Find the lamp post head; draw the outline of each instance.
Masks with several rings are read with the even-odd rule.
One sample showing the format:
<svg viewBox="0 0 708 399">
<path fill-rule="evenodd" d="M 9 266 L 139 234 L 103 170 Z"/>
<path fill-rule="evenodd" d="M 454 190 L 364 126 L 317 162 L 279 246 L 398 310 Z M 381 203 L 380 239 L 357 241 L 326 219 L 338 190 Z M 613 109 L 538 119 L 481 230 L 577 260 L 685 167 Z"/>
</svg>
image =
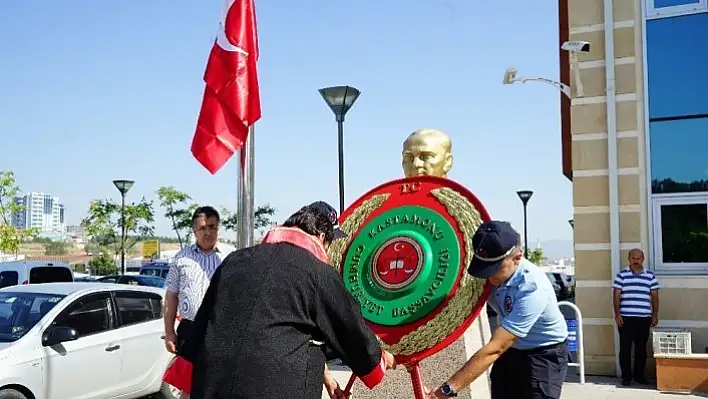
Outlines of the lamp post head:
<svg viewBox="0 0 708 399">
<path fill-rule="evenodd" d="M 515 68 L 511 67 L 505 71 L 504 77 L 503 84 L 513 84 L 517 79 L 518 72 Z"/>
<path fill-rule="evenodd" d="M 126 195 L 134 183 L 134 181 L 128 180 L 114 180 L 113 183 L 115 186 L 123 196 Z"/>
<path fill-rule="evenodd" d="M 529 201 L 533 194 L 533 191 L 529 190 L 521 190 L 516 192 L 518 196 L 521 200 L 523 204 L 523 205 L 527 205 L 528 201 Z"/>
<path fill-rule="evenodd" d="M 568 219 L 568 222 L 573 230 L 574 228 L 574 219 L 570 219 L 569 221 Z"/>
<path fill-rule="evenodd" d="M 360 94 L 359 90 L 350 86 L 333 86 L 335 87 L 330 87 L 319 89 L 319 92 L 323 98 L 335 115 L 337 122 L 343 122 L 346 114 L 356 101 Z"/>
</svg>

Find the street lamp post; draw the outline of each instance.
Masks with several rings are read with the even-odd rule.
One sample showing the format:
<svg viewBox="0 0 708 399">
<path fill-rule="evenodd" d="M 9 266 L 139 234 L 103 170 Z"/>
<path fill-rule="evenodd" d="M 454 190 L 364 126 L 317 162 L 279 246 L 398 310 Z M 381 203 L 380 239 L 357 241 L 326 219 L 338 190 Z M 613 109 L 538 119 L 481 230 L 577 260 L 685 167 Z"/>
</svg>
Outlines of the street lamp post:
<svg viewBox="0 0 708 399">
<path fill-rule="evenodd" d="M 338 125 L 338 153 L 339 175 L 339 195 L 340 215 L 344 210 L 344 155 L 343 132 L 343 125 L 346 114 L 360 95 L 360 91 L 353 87 L 349 86 L 335 86 L 319 89 L 319 92 L 334 114 Z"/>
<path fill-rule="evenodd" d="M 523 205 L 523 218 L 524 240 L 524 256 L 528 259 L 528 236 L 527 231 L 528 233 L 527 224 L 527 206 L 528 202 L 533 195 L 533 191 L 527 190 L 521 190 L 516 193 L 521 200 Z"/>
<path fill-rule="evenodd" d="M 113 183 L 118 190 L 121 194 L 121 215 L 120 219 L 121 229 L 121 243 L 120 247 L 121 255 L 121 274 L 125 274 L 125 248 L 126 232 L 125 219 L 125 201 L 126 195 L 134 183 L 134 181 L 128 180 L 114 180 Z"/>
</svg>

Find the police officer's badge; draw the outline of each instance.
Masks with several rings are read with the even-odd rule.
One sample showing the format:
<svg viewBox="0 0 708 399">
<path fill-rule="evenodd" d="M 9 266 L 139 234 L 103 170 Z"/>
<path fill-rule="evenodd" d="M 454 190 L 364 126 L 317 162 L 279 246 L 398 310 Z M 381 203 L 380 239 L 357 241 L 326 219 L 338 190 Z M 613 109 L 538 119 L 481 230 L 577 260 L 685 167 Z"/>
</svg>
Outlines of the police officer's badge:
<svg viewBox="0 0 708 399">
<path fill-rule="evenodd" d="M 512 309 L 513 309 L 512 304 L 512 300 L 510 296 L 508 294 L 505 298 L 504 303 L 504 309 L 507 314 L 511 313 Z"/>
</svg>

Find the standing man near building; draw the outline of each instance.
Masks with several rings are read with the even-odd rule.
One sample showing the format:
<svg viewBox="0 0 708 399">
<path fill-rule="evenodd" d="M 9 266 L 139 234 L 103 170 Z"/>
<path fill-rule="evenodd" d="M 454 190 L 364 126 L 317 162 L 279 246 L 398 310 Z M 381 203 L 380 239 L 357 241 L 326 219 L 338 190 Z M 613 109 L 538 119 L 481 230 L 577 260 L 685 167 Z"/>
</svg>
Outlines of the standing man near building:
<svg viewBox="0 0 708 399">
<path fill-rule="evenodd" d="M 164 317 L 165 339 L 166 349 L 171 353 L 178 354 L 189 336 L 193 321 L 209 286 L 211 278 L 223 260 L 234 248 L 218 242 L 220 223 L 219 213 L 212 206 L 204 206 L 196 209 L 192 217 L 192 227 L 197 243 L 184 248 L 175 256 L 165 281 L 166 295 Z M 175 323 L 178 313 L 182 317 L 176 331 Z M 188 399 L 190 394 L 182 393 L 180 399 Z"/>
<path fill-rule="evenodd" d="M 493 364 L 491 375 L 491 399 L 559 399 L 567 371 L 569 354 L 567 342 L 568 331 L 564 317 L 559 309 L 554 290 L 545 273 L 522 256 L 520 237 L 508 222 L 492 221 L 481 224 L 473 238 L 474 255 L 468 270 L 472 276 L 489 280 L 494 287 L 488 301 L 500 317 L 500 324 L 494 332 L 490 341 L 469 359 L 463 367 L 438 388 L 427 393 L 429 399 L 456 397 L 458 392 L 473 382 Z"/>
<path fill-rule="evenodd" d="M 347 291 L 339 274 L 328 263 L 327 248 L 334 239 L 346 236 L 337 227 L 337 212 L 325 202 L 316 202 L 301 209 L 289 217 L 283 225 L 270 229 L 260 245 L 239 250 L 230 255 L 216 272 L 195 320 L 192 339 L 186 343 L 185 357 L 194 363 L 191 396 L 196 399 L 321 398 L 325 374 L 325 343 L 337 354 L 370 389 L 382 380 L 386 369 L 396 367 L 393 356 L 382 349 L 376 336 L 367 326 L 361 314 L 361 307 Z M 332 397 L 343 398 L 343 392 L 329 392 Z"/>
<path fill-rule="evenodd" d="M 620 337 L 620 345 L 619 358 L 622 377 L 622 385 L 629 386 L 633 377 L 638 384 L 649 385 L 645 375 L 645 368 L 647 356 L 647 345 L 651 327 L 655 327 L 658 323 L 659 301 L 659 293 L 660 285 L 654 273 L 644 268 L 644 254 L 641 249 L 635 248 L 630 251 L 628 256 L 629 266 L 618 273 L 614 279 L 613 288 L 613 301 L 615 317 Z M 634 366 L 632 370 L 631 353 L 634 344 Z"/>
</svg>

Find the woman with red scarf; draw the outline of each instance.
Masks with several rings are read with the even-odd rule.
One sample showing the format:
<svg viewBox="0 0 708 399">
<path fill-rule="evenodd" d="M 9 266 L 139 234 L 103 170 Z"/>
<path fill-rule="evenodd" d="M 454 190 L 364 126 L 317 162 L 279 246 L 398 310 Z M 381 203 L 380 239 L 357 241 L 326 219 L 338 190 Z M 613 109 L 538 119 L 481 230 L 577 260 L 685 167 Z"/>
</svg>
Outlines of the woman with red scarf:
<svg viewBox="0 0 708 399">
<path fill-rule="evenodd" d="M 334 239 L 346 237 L 337 225 L 337 212 L 325 202 L 317 202 L 300 209 L 281 226 L 272 228 L 259 245 L 237 251 L 227 257 L 215 274 L 194 322 L 193 331 L 181 354 L 194 365 L 191 392 L 191 399 L 241 399 L 276 398 L 320 399 L 324 383 L 331 397 L 345 397 L 325 371 L 325 345 L 341 358 L 368 387 L 372 388 L 382 380 L 386 369 L 395 367 L 393 356 L 382 349 L 376 337 L 365 324 L 359 305 L 346 290 L 338 273 L 329 264 L 326 249 Z"/>
</svg>

